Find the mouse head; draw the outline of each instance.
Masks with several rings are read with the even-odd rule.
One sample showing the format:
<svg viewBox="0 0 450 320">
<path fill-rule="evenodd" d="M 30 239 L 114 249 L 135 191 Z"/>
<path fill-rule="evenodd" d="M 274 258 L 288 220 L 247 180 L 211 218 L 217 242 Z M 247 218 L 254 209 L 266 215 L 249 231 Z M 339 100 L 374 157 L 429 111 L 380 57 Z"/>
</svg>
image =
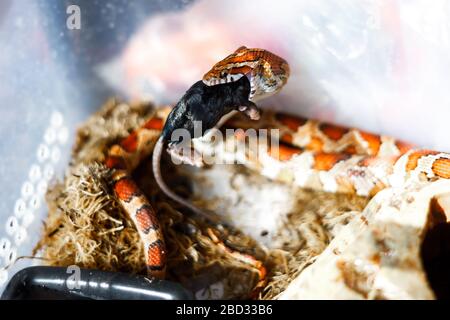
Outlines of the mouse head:
<svg viewBox="0 0 450 320">
<path fill-rule="evenodd" d="M 288 63 L 280 57 L 270 52 L 263 49 L 249 48 L 242 46 L 233 53 L 214 65 L 211 70 L 206 73 L 203 77 L 203 82 L 209 86 L 237 81 L 243 76 L 247 76 L 251 85 L 251 91 L 249 95 L 249 100 L 256 101 L 273 94 L 277 92 L 286 84 L 290 71 Z"/>
</svg>

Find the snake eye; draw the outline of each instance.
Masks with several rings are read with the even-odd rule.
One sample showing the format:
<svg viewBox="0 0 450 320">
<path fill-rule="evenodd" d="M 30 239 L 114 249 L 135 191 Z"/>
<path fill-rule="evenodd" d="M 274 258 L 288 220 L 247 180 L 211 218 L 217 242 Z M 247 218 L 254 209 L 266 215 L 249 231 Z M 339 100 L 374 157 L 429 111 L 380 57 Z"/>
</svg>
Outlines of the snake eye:
<svg viewBox="0 0 450 320">
<path fill-rule="evenodd" d="M 227 71 L 221 71 L 220 76 L 222 78 L 226 78 L 228 73 Z"/>
</svg>

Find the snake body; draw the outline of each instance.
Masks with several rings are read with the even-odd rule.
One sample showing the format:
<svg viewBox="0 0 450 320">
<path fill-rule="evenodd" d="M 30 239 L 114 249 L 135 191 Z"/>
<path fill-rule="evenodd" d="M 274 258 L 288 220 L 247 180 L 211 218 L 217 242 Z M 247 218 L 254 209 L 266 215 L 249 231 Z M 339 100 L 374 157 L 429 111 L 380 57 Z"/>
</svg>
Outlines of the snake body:
<svg viewBox="0 0 450 320">
<path fill-rule="evenodd" d="M 413 145 L 385 136 L 376 135 L 365 131 L 302 118 L 288 114 L 267 112 L 258 123 L 254 124 L 247 121 L 232 120 L 225 125 L 234 128 L 279 129 L 279 147 L 270 147 L 266 141 L 256 139 L 256 143 L 250 143 L 244 148 L 235 148 L 232 142 L 215 150 L 215 154 L 218 158 L 227 159 L 233 158 L 243 160 L 243 164 L 270 178 L 288 181 L 297 186 L 330 192 L 355 193 L 362 196 L 372 196 L 382 189 L 392 186 L 400 186 L 411 179 L 430 180 L 441 178 L 450 179 L 450 153 L 417 148 Z M 246 136 L 244 131 L 237 131 L 233 139 L 238 143 L 244 143 Z M 209 152 L 205 145 L 196 144 L 201 152 Z"/>
<path fill-rule="evenodd" d="M 263 49 L 249 49 L 241 46 L 238 50 L 214 66 L 212 70 L 205 75 L 203 79 L 192 86 L 180 100 L 167 118 L 156 115 L 150 119 L 140 128 L 136 130 L 118 144 L 111 147 L 105 161 L 106 166 L 114 170 L 112 178 L 112 184 L 115 195 L 119 203 L 135 224 L 143 244 L 148 272 L 151 276 L 161 278 L 165 277 L 166 261 L 166 251 L 163 235 L 155 211 L 148 200 L 132 179 L 131 172 L 136 168 L 140 161 L 151 153 L 155 147 L 153 167 L 157 181 L 162 190 L 170 197 L 196 211 L 194 207 L 170 191 L 163 181 L 159 169 L 160 156 L 163 148 L 173 130 L 183 128 L 192 131 L 194 120 L 199 120 L 203 122 L 204 130 L 211 128 L 218 123 L 221 117 L 236 109 L 245 113 L 252 119 L 257 117 L 259 111 L 252 101 L 277 92 L 286 82 L 289 75 L 289 67 L 283 59 Z M 255 266 L 259 273 L 259 286 L 265 280 L 265 269 L 261 262 L 251 257 L 245 257 L 237 252 L 233 252 L 237 256 L 242 256 L 244 261 Z M 220 80 L 214 79 L 217 71 Z"/>
<path fill-rule="evenodd" d="M 409 179 L 423 179 L 430 180 L 442 178 L 450 179 L 450 154 L 436 151 L 417 149 L 412 145 L 384 136 L 375 135 L 364 131 L 301 118 L 287 114 L 266 112 L 258 122 L 241 121 L 234 119 L 227 122 L 226 126 L 236 128 L 276 128 L 280 130 L 279 145 L 277 149 L 263 141 L 257 141 L 253 150 L 246 150 L 244 154 L 239 154 L 239 148 L 227 148 L 228 141 L 219 149 L 214 150 L 217 157 L 244 159 L 244 165 L 270 178 L 291 182 L 297 186 L 333 192 L 345 192 L 368 196 L 372 196 L 383 188 L 404 183 Z M 114 169 L 113 182 L 114 192 L 119 202 L 135 224 L 144 245 L 147 264 L 150 275 L 163 278 L 166 266 L 166 251 L 163 237 L 156 214 L 150 203 L 132 180 L 130 174 L 143 158 L 151 154 L 156 143 L 160 140 L 159 155 L 162 150 L 161 135 L 170 119 L 166 122 L 167 114 L 161 111 L 149 119 L 146 124 L 132 133 L 118 144 L 111 147 L 105 162 L 108 167 Z M 240 47 L 235 52 L 219 62 L 203 77 L 203 84 L 212 87 L 238 82 L 245 76 L 250 82 L 250 91 L 246 100 L 251 102 L 278 92 L 285 84 L 289 75 L 289 66 L 285 60 L 265 50 Z M 237 108 L 252 119 L 259 119 L 259 111 L 252 103 Z M 265 270 L 260 261 L 250 257 L 244 259 L 259 269 L 261 282 L 265 276 Z M 200 152 L 210 152 L 213 147 L 194 141 L 193 146 Z M 247 139 L 242 132 L 234 135 L 233 142 L 244 143 Z"/>
<path fill-rule="evenodd" d="M 130 174 L 138 165 L 140 161 L 151 153 L 154 145 L 160 134 L 164 121 L 163 117 L 158 114 L 151 118 L 140 128 L 136 130 L 118 144 L 111 147 L 105 161 L 106 166 L 114 170 L 112 177 L 112 187 L 117 200 L 134 223 L 144 247 L 145 258 L 148 271 L 151 276 L 164 279 L 166 266 L 166 252 L 164 238 L 155 211 L 150 203 L 143 193 L 136 184 Z"/>
</svg>

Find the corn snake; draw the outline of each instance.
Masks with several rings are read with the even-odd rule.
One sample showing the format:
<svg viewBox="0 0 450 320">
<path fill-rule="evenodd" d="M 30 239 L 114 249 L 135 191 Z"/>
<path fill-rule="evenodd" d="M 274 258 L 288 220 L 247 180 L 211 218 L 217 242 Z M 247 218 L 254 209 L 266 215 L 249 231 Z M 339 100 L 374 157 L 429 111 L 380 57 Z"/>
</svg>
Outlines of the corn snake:
<svg viewBox="0 0 450 320">
<path fill-rule="evenodd" d="M 411 179 L 431 180 L 441 178 L 450 179 L 450 154 L 431 150 L 419 149 L 413 145 L 390 137 L 377 135 L 353 128 L 349 128 L 320 122 L 286 114 L 267 112 L 256 125 L 245 121 L 231 120 L 229 126 L 236 128 L 276 128 L 280 130 L 279 147 L 275 150 L 262 143 L 256 145 L 255 150 L 251 150 L 244 155 L 233 154 L 234 150 L 230 153 L 224 145 L 214 153 L 221 157 L 234 157 L 245 160 L 245 165 L 270 178 L 288 181 L 297 186 L 330 192 L 355 193 L 361 196 L 372 196 L 382 189 L 392 186 L 399 186 Z M 242 143 L 245 137 L 242 132 L 235 135 L 237 143 Z"/>
<path fill-rule="evenodd" d="M 162 235 L 156 214 L 151 205 L 135 183 L 129 173 L 133 171 L 139 164 L 142 159 L 146 157 L 151 153 L 159 138 L 168 114 L 171 108 L 162 108 L 141 127 L 137 129 L 119 143 L 111 147 L 105 161 L 106 166 L 114 170 L 112 185 L 116 198 L 131 218 L 137 229 L 144 247 L 148 271 L 151 276 L 161 278 L 165 277 L 166 254 L 163 235 Z M 255 268 L 258 273 L 258 282 L 254 290 L 260 290 L 265 283 L 266 275 L 266 270 L 262 262 L 250 255 L 241 253 L 230 249 L 220 240 L 210 227 L 207 231 L 208 235 L 211 239 L 223 252 L 248 265 Z M 254 291 L 251 296 L 256 295 Z"/>
<path fill-rule="evenodd" d="M 215 151 L 218 156 L 232 156 L 246 159 L 244 165 L 270 178 L 292 182 L 298 186 L 332 192 L 348 192 L 371 197 L 380 190 L 394 184 L 402 183 L 408 178 L 417 177 L 429 179 L 440 178 L 450 178 L 450 155 L 428 150 L 416 150 L 410 145 L 390 138 L 361 131 L 305 119 L 285 114 L 266 112 L 258 123 L 230 119 L 225 126 L 241 128 L 251 127 L 266 128 L 277 128 L 281 131 L 279 148 L 276 153 L 266 145 L 258 145 L 254 152 L 257 156 L 236 154 L 234 149 L 229 150 L 223 149 Z M 166 260 L 164 241 L 155 213 L 151 205 L 131 179 L 130 174 L 143 158 L 150 154 L 163 129 L 168 110 L 161 110 L 157 115 L 118 144 L 111 148 L 106 163 L 108 167 L 115 169 L 113 188 L 119 201 L 135 223 L 145 247 L 148 268 L 151 276 L 164 277 Z M 202 78 L 204 83 L 211 86 L 236 81 L 245 75 L 249 78 L 251 86 L 249 100 L 256 100 L 279 91 L 286 82 L 289 75 L 289 65 L 282 59 L 262 49 L 248 49 L 243 46 L 217 64 Z M 260 283 L 264 280 L 266 271 L 261 262 L 251 257 L 244 259 L 259 269 Z M 193 142 L 194 148 L 204 152 L 211 147 L 199 142 Z M 243 143 L 243 137 L 236 134 L 237 143 Z"/>
</svg>

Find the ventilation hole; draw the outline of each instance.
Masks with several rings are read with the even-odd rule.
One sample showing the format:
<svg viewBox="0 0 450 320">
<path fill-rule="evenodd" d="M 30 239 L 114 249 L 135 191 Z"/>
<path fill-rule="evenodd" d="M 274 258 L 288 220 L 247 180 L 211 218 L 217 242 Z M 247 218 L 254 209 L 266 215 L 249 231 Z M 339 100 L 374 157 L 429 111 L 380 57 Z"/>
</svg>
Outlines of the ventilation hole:
<svg viewBox="0 0 450 320">
<path fill-rule="evenodd" d="M 37 151 L 37 158 L 39 162 L 43 162 L 43 161 L 47 160 L 50 154 L 49 148 L 44 144 L 40 144 Z"/>
<path fill-rule="evenodd" d="M 51 117 L 50 122 L 53 127 L 58 127 L 62 125 L 63 121 L 63 116 L 60 112 L 56 111 L 52 113 Z"/>
<path fill-rule="evenodd" d="M 37 195 L 33 195 L 29 202 L 29 205 L 30 209 L 34 209 L 35 210 L 39 209 L 41 205 L 41 201 L 39 196 Z"/>
<path fill-rule="evenodd" d="M 32 212 L 29 212 L 25 214 L 22 219 L 22 224 L 25 228 L 29 226 L 33 221 L 35 216 L 34 215 Z"/>
<path fill-rule="evenodd" d="M 15 216 L 11 216 L 7 219 L 6 224 L 6 231 L 9 235 L 13 235 L 16 231 L 19 225 L 17 218 Z"/>
<path fill-rule="evenodd" d="M 46 165 L 44 169 L 44 179 L 48 180 L 47 181 L 52 179 L 54 175 L 54 169 L 52 165 Z"/>
<path fill-rule="evenodd" d="M 56 139 L 56 134 L 55 129 L 54 129 L 50 127 L 50 128 L 47 129 L 44 135 L 44 141 L 49 145 L 54 143 Z"/>
<path fill-rule="evenodd" d="M 20 198 L 16 201 L 15 205 L 14 210 L 15 217 L 16 216 L 19 218 L 23 216 L 26 212 L 27 210 L 27 206 L 25 200 L 21 198 Z"/>
<path fill-rule="evenodd" d="M 11 264 L 15 262 L 17 257 L 17 253 L 15 248 L 11 248 L 5 258 L 6 262 L 7 265 Z"/>
<path fill-rule="evenodd" d="M 46 193 L 48 186 L 48 185 L 47 181 L 43 180 L 41 180 L 37 185 L 36 190 L 38 195 L 42 195 Z"/>
<path fill-rule="evenodd" d="M 30 197 L 33 193 L 34 192 L 34 188 L 32 183 L 28 181 L 27 181 L 22 185 L 21 192 L 22 196 L 26 199 Z"/>
<path fill-rule="evenodd" d="M 69 135 L 68 128 L 66 127 L 62 127 L 59 131 L 57 136 L 59 143 L 63 145 L 64 144 L 67 142 Z"/>
<path fill-rule="evenodd" d="M 26 240 L 27 236 L 27 232 L 25 228 L 21 227 L 20 227 L 16 233 L 15 236 L 15 244 L 18 246 L 24 242 Z"/>
<path fill-rule="evenodd" d="M 61 153 L 59 148 L 55 147 L 52 150 L 51 157 L 51 161 L 54 163 L 58 163 L 58 161 L 59 161 L 61 157 Z"/>
<path fill-rule="evenodd" d="M 4 257 L 11 247 L 11 243 L 9 239 L 5 238 L 1 238 L 0 241 L 0 256 Z"/>
<path fill-rule="evenodd" d="M 41 170 L 38 164 L 33 164 L 30 169 L 29 174 L 29 178 L 31 181 L 32 182 L 37 182 L 41 177 Z"/>
</svg>

